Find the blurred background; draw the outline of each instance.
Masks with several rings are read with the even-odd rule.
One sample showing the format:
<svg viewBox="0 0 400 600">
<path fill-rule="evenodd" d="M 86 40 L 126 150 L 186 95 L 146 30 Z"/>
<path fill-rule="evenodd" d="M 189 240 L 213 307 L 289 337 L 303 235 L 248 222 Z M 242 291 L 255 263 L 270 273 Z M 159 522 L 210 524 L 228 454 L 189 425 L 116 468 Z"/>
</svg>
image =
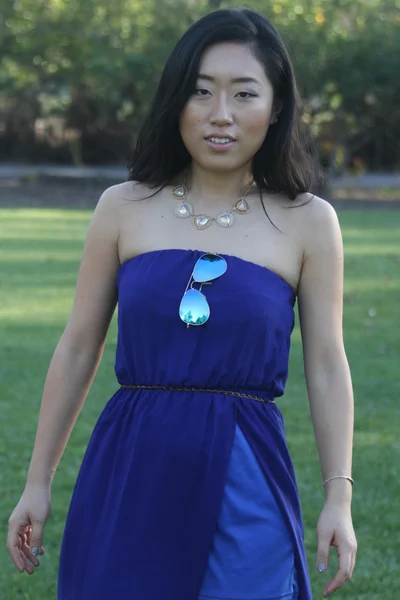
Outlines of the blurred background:
<svg viewBox="0 0 400 600">
<path fill-rule="evenodd" d="M 134 138 L 151 98 L 166 57 L 178 39 L 192 22 L 213 9 L 228 6 L 241 6 L 241 2 L 212 0 L 45 0 L 1 0 L 0 53 L 0 162 L 90 165 L 125 165 Z M 400 2 L 392 0 L 253 0 L 248 5 L 271 18 L 282 34 L 292 57 L 304 102 L 304 121 L 309 123 L 318 145 L 321 160 L 331 175 L 377 171 L 392 172 L 400 167 L 400 107 L 399 48 Z"/>
<path fill-rule="evenodd" d="M 0 512 L 2 548 L 9 516 L 22 491 L 31 454 L 44 379 L 53 351 L 68 319 L 87 225 L 100 195 L 109 186 L 126 180 L 126 168 L 137 132 L 153 94 L 168 53 L 190 24 L 213 9 L 244 5 L 264 13 L 278 27 L 291 54 L 304 104 L 303 120 L 310 126 L 327 181 L 319 193 L 337 208 L 345 245 L 345 302 L 344 329 L 346 349 L 352 371 L 356 404 L 354 460 L 354 521 L 359 543 L 358 563 L 353 579 L 337 597 L 355 600 L 398 600 L 400 583 L 400 553 L 398 503 L 400 492 L 400 405 L 399 401 L 400 233 L 400 0 L 254 0 L 245 3 L 207 0 L 0 0 Z M 46 555 L 38 572 L 32 578 L 17 573 L 4 549 L 0 554 L 0 600 L 55 600 L 59 549 L 69 500 L 86 445 L 99 413 L 117 386 L 113 372 L 117 325 L 114 317 L 100 368 L 53 483 L 53 512 L 45 532 Z M 300 333 L 297 324 L 293 336 L 290 373 L 286 396 L 279 402 L 285 417 L 289 446 L 296 468 L 304 515 L 307 551 L 315 599 L 321 597 L 324 582 L 334 573 L 337 563 L 333 554 L 328 575 L 315 574 L 315 526 L 323 500 L 320 472 L 309 413 L 303 372 Z"/>
</svg>

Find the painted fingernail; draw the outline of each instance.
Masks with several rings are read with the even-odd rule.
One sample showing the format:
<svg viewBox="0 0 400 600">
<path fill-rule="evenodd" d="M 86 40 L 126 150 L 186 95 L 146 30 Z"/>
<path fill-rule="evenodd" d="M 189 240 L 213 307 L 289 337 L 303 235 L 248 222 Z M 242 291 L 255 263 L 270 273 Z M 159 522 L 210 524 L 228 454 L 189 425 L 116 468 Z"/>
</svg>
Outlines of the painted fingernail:
<svg viewBox="0 0 400 600">
<path fill-rule="evenodd" d="M 32 547 L 31 550 L 32 553 L 35 557 L 39 555 L 40 549 L 37 547 Z"/>
<path fill-rule="evenodd" d="M 317 567 L 317 571 L 320 573 L 324 572 L 325 570 L 326 572 L 326 565 L 323 563 L 318 563 Z"/>
</svg>

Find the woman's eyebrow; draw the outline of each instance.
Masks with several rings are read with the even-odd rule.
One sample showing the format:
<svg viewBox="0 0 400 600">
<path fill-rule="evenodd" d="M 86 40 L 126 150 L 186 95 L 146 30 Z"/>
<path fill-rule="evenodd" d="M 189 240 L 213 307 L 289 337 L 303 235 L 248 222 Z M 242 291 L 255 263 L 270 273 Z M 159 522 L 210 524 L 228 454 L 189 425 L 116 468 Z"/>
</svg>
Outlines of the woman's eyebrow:
<svg viewBox="0 0 400 600">
<path fill-rule="evenodd" d="M 254 78 L 250 77 L 238 77 L 230 80 L 231 83 L 254 83 L 260 85 L 261 85 L 261 82 Z M 215 82 L 216 80 L 215 78 L 209 75 L 203 74 L 199 74 L 197 79 L 203 79 L 208 81 Z"/>
</svg>

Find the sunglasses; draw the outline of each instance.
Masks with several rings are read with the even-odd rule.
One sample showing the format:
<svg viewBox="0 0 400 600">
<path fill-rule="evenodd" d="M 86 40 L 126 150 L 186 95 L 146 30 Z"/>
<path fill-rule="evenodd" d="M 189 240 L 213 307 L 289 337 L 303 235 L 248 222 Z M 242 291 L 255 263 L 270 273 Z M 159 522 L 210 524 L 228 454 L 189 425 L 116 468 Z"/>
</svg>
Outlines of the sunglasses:
<svg viewBox="0 0 400 600">
<path fill-rule="evenodd" d="M 191 326 L 198 326 L 204 324 L 208 319 L 210 315 L 210 308 L 206 298 L 202 292 L 203 285 L 208 285 L 225 273 L 227 269 L 227 264 L 224 258 L 216 254 L 207 253 L 201 256 L 197 261 L 195 265 L 179 307 L 179 315 L 182 321 L 187 324 L 187 327 Z M 192 287 L 196 282 L 201 284 L 199 289 Z"/>
</svg>

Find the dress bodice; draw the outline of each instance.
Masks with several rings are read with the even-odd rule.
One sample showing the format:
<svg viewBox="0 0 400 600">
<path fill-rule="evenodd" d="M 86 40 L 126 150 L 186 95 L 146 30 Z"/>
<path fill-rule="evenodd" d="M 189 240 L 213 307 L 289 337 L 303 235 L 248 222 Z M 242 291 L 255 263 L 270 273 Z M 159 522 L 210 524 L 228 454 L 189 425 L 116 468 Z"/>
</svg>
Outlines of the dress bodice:
<svg viewBox="0 0 400 600">
<path fill-rule="evenodd" d="M 179 317 L 179 306 L 196 261 L 204 252 L 197 250 L 168 249 L 146 252 L 130 259 L 121 265 L 117 278 L 118 292 L 118 340 L 115 369 L 119 384 L 161 385 L 225 389 L 257 393 L 262 392 L 272 399 L 283 394 L 287 378 L 290 338 L 294 324 L 295 295 L 290 285 L 280 276 L 268 268 L 234 256 L 222 254 L 228 264 L 227 273 L 202 288 L 211 309 L 210 319 L 203 325 L 187 328 Z"/>
</svg>

